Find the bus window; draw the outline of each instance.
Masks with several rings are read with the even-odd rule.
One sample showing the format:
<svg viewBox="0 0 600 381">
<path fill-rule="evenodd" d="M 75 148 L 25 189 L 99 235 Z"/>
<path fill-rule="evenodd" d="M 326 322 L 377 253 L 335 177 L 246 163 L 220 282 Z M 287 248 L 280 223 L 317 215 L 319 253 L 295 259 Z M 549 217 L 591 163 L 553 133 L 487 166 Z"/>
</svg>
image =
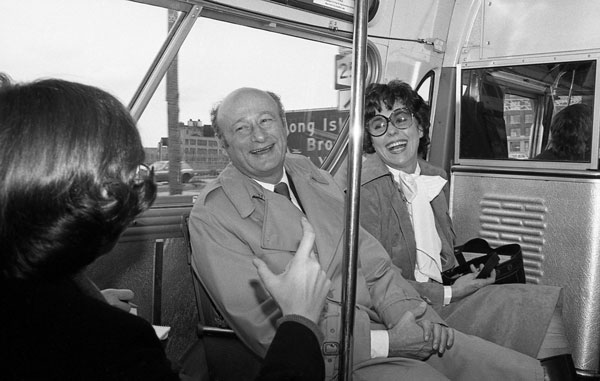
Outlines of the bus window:
<svg viewBox="0 0 600 381">
<path fill-rule="evenodd" d="M 167 176 L 158 178 L 159 196 L 196 194 L 209 182 L 215 179 L 230 161 L 214 134 L 210 117 L 211 108 L 230 92 L 239 87 L 252 87 L 272 91 L 280 96 L 286 112 L 289 152 L 306 155 L 319 167 L 333 146 L 348 115 L 348 111 L 340 106 L 341 98 L 336 87 L 336 59 L 343 51 L 340 46 L 258 29 L 200 16 L 179 51 L 176 60 L 138 122 L 144 138 L 148 165 L 161 165 L 165 162 L 180 163 L 180 174 L 176 181 Z M 168 112 L 165 96 L 177 104 Z"/>
<path fill-rule="evenodd" d="M 431 71 L 426 74 L 426 75 L 420 82 L 417 86 L 416 91 L 430 107 L 432 106 L 433 90 L 433 86 L 435 79 L 435 72 Z"/>
<path fill-rule="evenodd" d="M 160 195 L 194 195 L 226 166 L 229 160 L 214 136 L 209 113 L 214 104 L 235 88 L 247 86 L 270 90 L 281 96 L 288 122 L 290 152 L 305 154 L 318 166 L 324 162 L 348 116 L 350 90 L 346 87 L 340 88 L 336 75 L 338 59 L 349 64 L 348 41 L 342 42 L 321 36 L 318 41 L 282 34 L 276 20 L 265 30 L 243 25 L 257 26 L 255 21 L 234 14 L 225 16 L 221 8 L 217 14 L 235 22 L 226 22 L 200 16 L 194 24 L 171 67 L 139 119 L 138 125 L 146 152 L 146 164 L 155 166 Z M 56 77 L 97 86 L 114 94 L 125 104 L 129 103 L 165 40 L 170 26 L 179 17 L 179 13 L 162 7 L 120 0 L 86 2 L 85 13 L 93 17 L 74 17 L 81 4 L 76 0 L 60 0 L 49 3 L 41 0 L 26 0 L 16 3 L 1 3 L 0 12 L 14 18 L 26 9 L 36 9 L 28 14 L 28 23 L 11 23 L 8 30 L 0 23 L 0 43 L 3 53 L 0 59 L 0 69 L 16 81 L 28 81 L 43 77 Z M 174 181 L 171 172 L 178 173 Z"/>
<path fill-rule="evenodd" d="M 596 60 L 527 65 L 462 69 L 461 78 L 461 112 L 459 142 L 459 160 L 477 159 L 479 164 L 487 165 L 479 159 L 500 160 L 523 160 L 571 162 L 583 163 L 582 168 L 591 168 L 592 127 L 590 122 L 588 127 L 578 129 L 576 139 L 587 153 L 578 155 L 565 155 L 560 157 L 544 154 L 549 147 L 557 147 L 556 138 L 553 146 L 550 132 L 555 115 L 566 106 L 581 103 L 593 108 L 596 70 Z"/>
<path fill-rule="evenodd" d="M 0 2 L 0 14 L 13 21 L 0 23 L 0 70 L 17 82 L 30 81 L 41 78 L 59 78 L 99 87 L 118 97 L 124 104 L 128 103 L 165 38 L 165 10 L 134 2 L 120 0 L 86 1 L 84 8 L 80 0 L 24 0 L 17 2 Z"/>
</svg>

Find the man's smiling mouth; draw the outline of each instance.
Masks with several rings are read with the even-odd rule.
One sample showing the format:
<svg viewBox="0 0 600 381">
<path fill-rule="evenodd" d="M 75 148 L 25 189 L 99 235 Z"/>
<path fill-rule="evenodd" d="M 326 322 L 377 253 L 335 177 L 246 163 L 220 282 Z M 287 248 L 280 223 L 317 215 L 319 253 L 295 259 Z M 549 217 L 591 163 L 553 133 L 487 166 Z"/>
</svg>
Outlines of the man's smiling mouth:
<svg viewBox="0 0 600 381">
<path fill-rule="evenodd" d="M 274 147 L 274 144 L 271 144 L 271 145 L 257 149 L 251 150 L 250 153 L 255 155 L 259 155 L 267 153 Z"/>
</svg>

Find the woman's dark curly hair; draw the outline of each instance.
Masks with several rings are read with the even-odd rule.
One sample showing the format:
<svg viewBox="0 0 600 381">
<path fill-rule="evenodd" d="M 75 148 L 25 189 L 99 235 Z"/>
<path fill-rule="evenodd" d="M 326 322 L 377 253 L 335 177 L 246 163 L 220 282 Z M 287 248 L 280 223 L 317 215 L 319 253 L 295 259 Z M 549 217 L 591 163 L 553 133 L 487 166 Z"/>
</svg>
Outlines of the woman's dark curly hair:
<svg viewBox="0 0 600 381">
<path fill-rule="evenodd" d="M 0 217 L 0 278 L 53 279 L 72 275 L 112 248 L 122 232 L 135 216 L 150 206 L 156 196 L 156 186 L 151 178 L 137 182 L 134 177 L 137 168 L 144 160 L 144 152 L 135 123 L 126 108 L 113 96 L 98 88 L 60 80 L 43 80 L 28 84 L 14 85 L 0 89 Z"/>
<path fill-rule="evenodd" d="M 386 84 L 370 84 L 365 91 L 365 123 L 367 121 L 382 111 L 381 105 L 383 104 L 388 110 L 392 110 L 396 101 L 401 101 L 413 115 L 423 133 L 419 141 L 418 154 L 424 158 L 430 143 L 429 133 L 430 123 L 430 108 L 418 93 L 412 89 L 410 85 L 400 80 L 393 80 Z M 375 152 L 372 142 L 372 138 L 365 128 L 363 136 L 363 150 L 366 154 Z"/>
</svg>

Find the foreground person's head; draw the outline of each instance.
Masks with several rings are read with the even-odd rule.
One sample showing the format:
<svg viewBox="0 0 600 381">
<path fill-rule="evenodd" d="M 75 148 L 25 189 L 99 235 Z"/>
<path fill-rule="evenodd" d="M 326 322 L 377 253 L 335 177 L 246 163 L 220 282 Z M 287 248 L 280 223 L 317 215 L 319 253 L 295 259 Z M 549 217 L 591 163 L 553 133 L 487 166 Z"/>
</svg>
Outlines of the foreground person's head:
<svg viewBox="0 0 600 381">
<path fill-rule="evenodd" d="M 72 275 L 112 248 L 123 231 L 136 215 L 150 206 L 155 197 L 156 187 L 150 176 L 141 179 L 138 166 L 144 162 L 144 152 L 136 125 L 126 108 L 113 96 L 95 87 L 59 80 L 50 79 L 31 83 L 5 86 L 0 89 L 0 212 L 0 240 L 3 248 L 0 254 L 0 278 L 53 279 Z"/>
</svg>

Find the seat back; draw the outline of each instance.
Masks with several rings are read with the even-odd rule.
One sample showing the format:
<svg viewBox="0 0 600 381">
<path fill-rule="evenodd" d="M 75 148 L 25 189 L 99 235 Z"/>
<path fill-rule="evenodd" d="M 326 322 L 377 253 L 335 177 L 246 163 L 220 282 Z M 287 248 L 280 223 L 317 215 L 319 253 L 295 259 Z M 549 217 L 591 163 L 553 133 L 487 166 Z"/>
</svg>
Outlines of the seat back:
<svg viewBox="0 0 600 381">
<path fill-rule="evenodd" d="M 192 266 L 192 248 L 189 230 L 189 215 L 182 215 L 181 229 L 187 246 L 188 263 L 192 276 L 199 322 L 197 331 L 198 337 L 204 344 L 207 363 L 211 380 L 226 381 L 250 381 L 255 379 L 260 369 L 261 359 L 246 346 L 242 342 L 228 325 L 209 296 L 201 281 Z"/>
</svg>

